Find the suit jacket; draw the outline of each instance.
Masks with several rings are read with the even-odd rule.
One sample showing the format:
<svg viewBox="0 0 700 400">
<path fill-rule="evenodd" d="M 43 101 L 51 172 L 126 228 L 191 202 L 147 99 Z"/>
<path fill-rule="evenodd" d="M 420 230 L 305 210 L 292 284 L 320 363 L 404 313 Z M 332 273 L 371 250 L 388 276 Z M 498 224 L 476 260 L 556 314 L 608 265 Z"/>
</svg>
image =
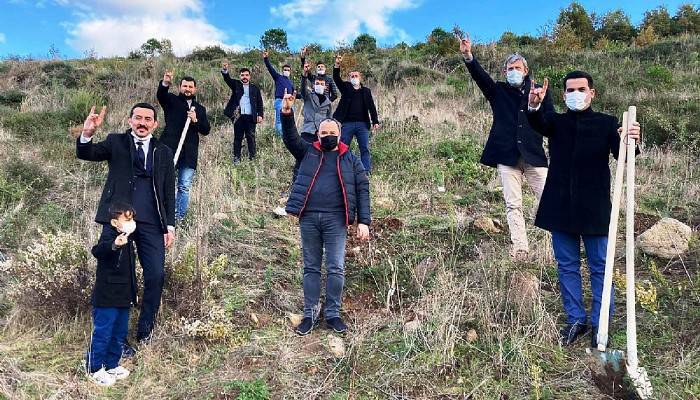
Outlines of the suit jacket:
<svg viewBox="0 0 700 400">
<path fill-rule="evenodd" d="M 243 83 L 240 80 L 231 78 L 229 73 L 222 71 L 222 75 L 226 83 L 231 88 L 232 93 L 224 110 L 225 115 L 232 119 L 235 117 L 236 111 L 240 104 L 240 101 L 244 93 Z M 249 92 L 252 114 L 255 117 L 264 117 L 264 111 L 263 102 L 260 89 L 254 83 L 249 83 Z"/>
<path fill-rule="evenodd" d="M 527 116 L 527 105 L 531 82 L 529 76 L 525 77 L 522 88 L 516 88 L 505 82 L 500 81 L 496 82 L 490 76 L 480 65 L 475 57 L 471 61 L 465 61 L 468 71 L 490 104 L 493 114 L 493 123 L 481 157 L 481 163 L 488 166 L 495 167 L 499 164 L 511 166 L 517 165 L 520 157 L 527 163 L 536 167 L 547 167 L 547 160 L 543 147 L 543 137 L 530 126 Z M 551 95 L 547 93 L 541 106 L 544 113 L 554 111 Z"/>
<path fill-rule="evenodd" d="M 349 81 L 343 81 L 340 75 L 340 68 L 333 68 L 333 79 L 341 94 L 341 97 L 333 117 L 342 123 L 345 119 L 349 111 L 352 93 L 355 89 Z M 370 89 L 362 85 L 360 89 L 362 95 L 364 98 L 364 103 L 367 108 L 367 112 L 364 113 L 365 121 L 369 128 L 370 124 L 370 116 L 372 124 L 379 124 L 377 110 Z"/>
<path fill-rule="evenodd" d="M 102 142 L 94 143 L 94 139 L 87 143 L 81 143 L 77 137 L 76 153 L 78 159 L 89 161 L 108 161 L 108 175 L 98 205 L 95 221 L 104 224 L 109 223 L 111 219 L 108 211 L 111 204 L 117 201 L 133 204 L 133 189 L 135 182 L 135 176 L 133 159 L 137 156 L 133 139 L 129 129 L 123 134 L 111 133 Z M 167 226 L 175 226 L 175 176 L 173 158 L 173 153 L 169 147 L 152 138 L 150 142 L 149 153 L 153 161 L 153 188 L 156 199 L 158 215 L 163 233 L 167 233 Z"/>
<path fill-rule="evenodd" d="M 173 154 L 177 151 L 178 144 L 187 119 L 187 113 L 189 109 L 186 99 L 181 95 L 177 95 L 169 92 L 169 87 L 163 86 L 162 81 L 158 84 L 157 97 L 159 103 L 163 109 L 165 117 L 165 127 L 160 139 L 162 143 L 168 146 L 172 150 Z M 207 136 L 210 132 L 210 126 L 205 107 L 193 99 L 192 104 L 195 108 L 197 123 L 191 122 L 187 131 L 177 165 L 195 169 L 197 168 L 199 139 L 199 134 Z"/>
</svg>

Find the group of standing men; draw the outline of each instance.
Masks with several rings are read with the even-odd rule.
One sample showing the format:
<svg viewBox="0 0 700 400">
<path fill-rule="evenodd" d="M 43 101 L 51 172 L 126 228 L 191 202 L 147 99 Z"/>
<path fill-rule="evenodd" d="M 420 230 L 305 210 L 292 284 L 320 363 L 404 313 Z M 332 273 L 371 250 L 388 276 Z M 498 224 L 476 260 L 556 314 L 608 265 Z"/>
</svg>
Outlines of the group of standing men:
<svg viewBox="0 0 700 400">
<path fill-rule="evenodd" d="M 494 81 L 473 56 L 470 39 L 459 39 L 466 67 L 493 109 L 493 124 L 480 162 L 498 169 L 502 184 L 512 244 L 510 255 L 518 262 L 527 259 L 529 250 L 522 205 L 522 182 L 526 178 L 540 203 L 534 225 L 552 232 L 552 241 L 558 268 L 562 299 L 568 321 L 561 331 L 562 344 L 569 344 L 592 328 L 592 342 L 596 336 L 600 306 L 610 208 L 608 155 L 616 156 L 621 140 L 617 118 L 590 109 L 595 92 L 591 75 L 575 70 L 564 77 L 566 113 L 555 113 L 546 78 L 540 86 L 530 76 L 526 58 L 514 53 L 505 60 L 503 71 L 506 81 Z M 103 225 L 101 237 L 93 252 L 98 261 L 96 286 L 93 295 L 93 332 L 87 366 L 94 382 L 108 386 L 129 373 L 117 365 L 122 352 L 130 353 L 126 338 L 129 306 L 135 304 L 134 243 L 144 272 L 144 292 L 136 337 L 141 343 L 149 340 L 159 306 L 164 282 L 165 249 L 173 243 L 176 224 L 185 217 L 189 202 L 189 192 L 197 166 L 199 137 L 210 133 L 206 110 L 196 99 L 197 86 L 194 78 L 182 77 L 177 95 L 169 92 L 174 73 L 167 71 L 158 85 L 157 98 L 164 112 L 166 125 L 160 141 L 151 135 L 158 125 L 156 108 L 145 102 L 132 106 L 127 134 L 109 134 L 102 142 L 93 143 L 93 135 L 104 119 L 105 108 L 98 115 L 93 108 L 76 143 L 78 159 L 109 162 L 109 172 L 99 203 L 95 220 Z M 331 77 L 326 75 L 326 64 L 319 61 L 313 74 L 304 49 L 301 55 L 302 72 L 298 91 L 291 78 L 292 66 L 285 64 L 280 75 L 270 62 L 267 52 L 263 52 L 264 62 L 275 83 L 275 128 L 296 161 L 286 212 L 299 218 L 303 259 L 304 318 L 295 331 L 302 336 L 310 333 L 323 315 L 327 327 L 341 333 L 348 329 L 340 314 L 344 275 L 344 260 L 348 226 L 357 223 L 357 237 L 368 240 L 371 218 L 368 174 L 371 170 L 370 131 L 380 127 L 372 92 L 363 85 L 360 71 L 350 71 L 346 82 L 341 77 L 342 56 L 336 56 Z M 239 68 L 239 80 L 231 77 L 228 63 L 223 63 L 221 73 L 232 94 L 223 112 L 234 121 L 233 164 L 241 163 L 242 139 L 246 139 L 250 160 L 256 156 L 255 128 L 264 118 L 261 90 L 251 82 L 251 69 Z M 583 302 L 579 250 L 583 239 L 590 269 L 592 297 L 590 324 Z M 294 121 L 295 100 L 303 99 L 301 134 Z M 325 257 L 327 273 L 325 303 L 321 304 L 321 265 Z M 348 150 L 353 137 L 358 139 L 360 159 Z M 628 131 L 629 138 L 639 139 L 639 124 Z M 543 136 L 549 138 L 549 163 L 543 149 Z M 339 92 L 341 101 L 332 111 Z"/>
</svg>

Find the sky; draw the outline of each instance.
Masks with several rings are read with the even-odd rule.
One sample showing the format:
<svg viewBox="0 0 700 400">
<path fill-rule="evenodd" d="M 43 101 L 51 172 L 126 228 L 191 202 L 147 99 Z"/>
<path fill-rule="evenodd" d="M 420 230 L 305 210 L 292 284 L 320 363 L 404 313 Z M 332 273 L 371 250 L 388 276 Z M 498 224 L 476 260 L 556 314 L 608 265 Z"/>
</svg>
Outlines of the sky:
<svg viewBox="0 0 700 400">
<path fill-rule="evenodd" d="M 288 34 L 289 47 L 295 51 L 308 43 L 318 43 L 326 47 L 333 47 L 342 41 L 349 43 L 361 33 L 368 33 L 377 38 L 379 45 L 392 45 L 403 41 L 410 44 L 423 40 L 438 25 L 448 30 L 456 24 L 469 33 L 478 42 L 497 40 L 504 31 L 537 35 L 542 27 L 556 20 L 559 11 L 569 5 L 570 0 L 528 0 L 524 1 L 486 0 L 254 0 L 242 1 L 194 0 L 0 0 L 0 57 L 16 56 L 46 58 L 52 53 L 66 59 L 79 58 L 92 54 L 101 57 L 124 56 L 152 37 L 170 39 L 175 53 L 181 56 L 187 54 L 197 47 L 217 45 L 234 50 L 259 47 L 259 38 L 269 28 L 283 28 Z M 641 22 L 645 11 L 664 5 L 674 14 L 680 4 L 694 2 L 687 0 L 616 0 L 581 0 L 581 4 L 590 12 L 601 14 L 621 7 L 630 17 L 635 25 Z"/>
</svg>

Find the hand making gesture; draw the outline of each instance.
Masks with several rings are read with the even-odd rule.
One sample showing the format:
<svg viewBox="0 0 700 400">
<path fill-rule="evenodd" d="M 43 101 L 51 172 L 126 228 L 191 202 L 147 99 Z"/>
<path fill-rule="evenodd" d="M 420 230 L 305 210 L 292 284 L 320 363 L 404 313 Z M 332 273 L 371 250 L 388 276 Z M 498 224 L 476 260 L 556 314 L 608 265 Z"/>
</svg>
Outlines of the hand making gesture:
<svg viewBox="0 0 700 400">
<path fill-rule="evenodd" d="M 171 85 L 174 74 L 174 70 L 170 70 L 165 72 L 163 78 L 163 82 L 164 86 L 169 86 Z"/>
<path fill-rule="evenodd" d="M 536 83 L 534 79 L 532 79 L 530 92 L 529 95 L 529 104 L 528 102 L 530 108 L 538 108 L 543 101 L 546 95 L 548 87 L 548 78 L 545 78 L 542 87 L 538 88 L 536 87 Z"/>
<path fill-rule="evenodd" d="M 289 114 L 292 112 L 292 108 L 296 99 L 296 91 L 291 94 L 288 93 L 286 88 L 285 87 L 282 102 L 281 113 L 285 114 Z"/>
<path fill-rule="evenodd" d="M 340 68 L 342 61 L 343 58 L 342 55 L 338 54 L 336 54 L 335 59 L 335 66 L 336 68 Z"/>
<path fill-rule="evenodd" d="M 471 58 L 472 56 L 472 43 L 468 34 L 467 35 L 466 33 L 464 38 L 459 38 L 460 42 L 460 51 L 463 55 L 463 56 L 467 58 Z"/>
<path fill-rule="evenodd" d="M 103 106 L 99 114 L 96 114 L 95 111 L 96 107 L 93 105 L 90 110 L 89 114 L 84 123 L 82 133 L 83 136 L 88 139 L 92 137 L 98 127 L 103 123 L 106 112 L 106 106 Z"/>
</svg>

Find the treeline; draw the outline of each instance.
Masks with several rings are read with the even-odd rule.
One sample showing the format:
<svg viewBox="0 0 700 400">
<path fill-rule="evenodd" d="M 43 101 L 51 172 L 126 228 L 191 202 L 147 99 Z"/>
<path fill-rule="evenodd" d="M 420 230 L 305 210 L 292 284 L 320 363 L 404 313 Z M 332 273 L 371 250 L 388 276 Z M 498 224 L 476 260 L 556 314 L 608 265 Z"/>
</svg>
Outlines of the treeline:
<svg viewBox="0 0 700 400">
<path fill-rule="evenodd" d="M 497 43 L 504 46 L 515 47 L 542 45 L 559 49 L 578 50 L 588 48 L 603 50 L 634 45 L 643 47 L 654 43 L 661 39 L 686 34 L 700 34 L 700 7 L 689 3 L 681 5 L 673 15 L 664 5 L 645 12 L 642 22 L 637 27 L 633 24 L 629 16 L 621 9 L 612 10 L 602 15 L 587 11 L 583 5 L 578 2 L 572 2 L 569 6 L 561 10 L 556 21 L 541 28 L 538 35 L 518 35 L 512 32 L 503 33 Z M 405 43 L 396 44 L 393 48 L 417 50 L 427 55 L 438 56 L 446 56 L 455 53 L 454 33 L 461 31 L 456 27 L 450 32 L 441 27 L 437 27 L 422 41 L 411 46 Z M 280 53 L 289 52 L 287 33 L 283 29 L 273 28 L 264 32 L 260 39 L 261 48 Z M 133 59 L 172 54 L 172 46 L 169 40 L 150 39 L 139 48 L 130 53 L 129 58 Z M 369 53 L 375 52 L 378 47 L 376 38 L 363 32 L 351 43 L 338 43 L 337 49 Z M 208 46 L 193 50 L 186 58 L 192 60 L 211 60 L 225 58 L 230 52 L 219 46 Z M 312 53 L 326 50 L 318 43 L 312 43 L 307 46 Z"/>
</svg>

